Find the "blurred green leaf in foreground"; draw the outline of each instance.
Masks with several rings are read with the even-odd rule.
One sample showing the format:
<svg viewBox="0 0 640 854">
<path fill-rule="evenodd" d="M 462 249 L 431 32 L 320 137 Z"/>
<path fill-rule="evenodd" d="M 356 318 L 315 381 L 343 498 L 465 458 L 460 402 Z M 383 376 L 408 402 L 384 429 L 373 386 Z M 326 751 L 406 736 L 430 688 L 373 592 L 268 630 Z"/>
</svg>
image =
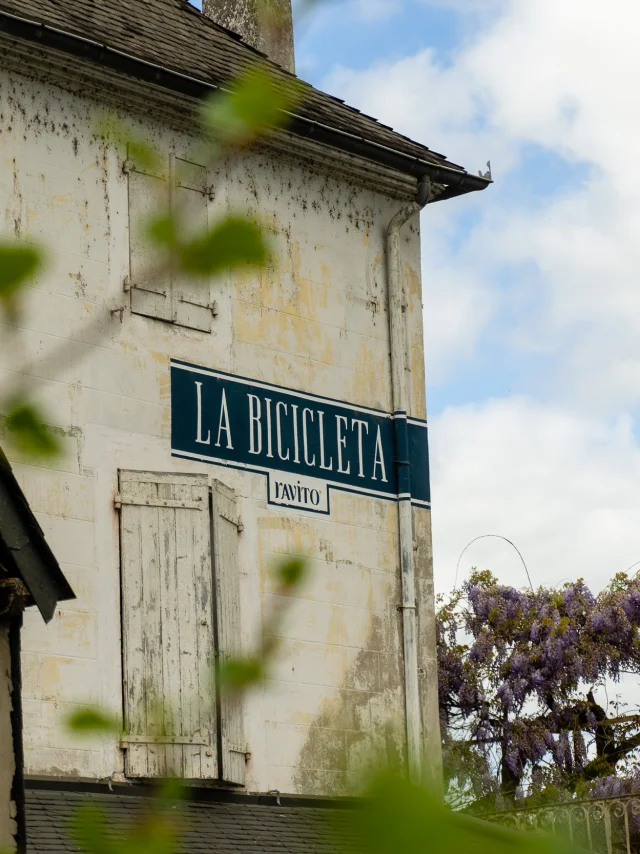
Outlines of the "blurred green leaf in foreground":
<svg viewBox="0 0 640 854">
<path fill-rule="evenodd" d="M 5 425 L 9 442 L 19 451 L 28 456 L 39 458 L 53 457 L 60 452 L 61 446 L 59 438 L 44 421 L 42 415 L 37 406 L 21 396 L 19 396 L 8 402 L 8 412 L 5 419 Z"/>
<path fill-rule="evenodd" d="M 114 828 L 108 820 L 108 814 L 94 805 L 88 805 L 77 810 L 71 820 L 71 833 L 79 849 L 87 854 L 175 854 L 178 850 L 178 823 L 176 819 L 179 813 L 180 801 L 183 795 L 183 789 L 177 781 L 165 780 L 156 790 L 155 796 L 148 801 L 146 812 L 136 815 L 130 826 Z"/>
<path fill-rule="evenodd" d="M 204 163 L 210 168 L 270 131 L 286 124 L 291 108 L 302 99 L 302 84 L 293 77 L 277 75 L 266 64 L 256 63 L 243 71 L 227 90 L 217 92 L 203 104 L 201 116 L 205 139 L 200 145 Z M 157 256 L 162 264 L 193 278 L 206 278 L 230 270 L 265 266 L 271 259 L 262 227 L 253 218 L 237 212 L 228 214 L 209 227 L 194 233 L 186 211 L 177 206 L 159 206 L 147 225 L 148 235 L 161 251 Z M 0 405 L 6 416 L 6 438 L 21 454 L 35 458 L 54 457 L 61 449 L 58 437 L 46 424 L 46 419 L 32 400 L 33 378 L 28 364 L 26 370 L 17 370 L 20 378 L 17 388 L 0 391 Z M 14 336 L 5 335 L 2 343 L 16 350 L 17 322 L 20 295 L 25 285 L 43 266 L 44 254 L 37 246 L 12 240 L 0 240 L 0 305 L 14 329 Z M 114 119 L 107 119 L 101 125 L 100 134 L 105 142 L 127 148 L 130 158 L 151 171 L 160 171 L 164 158 L 149 142 L 137 136 Z M 255 679 L 262 670 L 254 662 L 227 662 L 228 682 L 240 687 Z M 66 365 L 73 356 L 73 348 L 63 340 L 55 354 L 55 360 Z M 54 358 L 48 353 L 50 368 Z"/>
<path fill-rule="evenodd" d="M 217 222 L 210 228 L 187 239 L 180 237 L 181 225 L 178 213 L 164 212 L 148 221 L 147 232 L 154 243 L 167 251 L 167 258 L 170 265 L 192 277 L 210 277 L 225 271 L 266 266 L 270 256 L 263 232 L 259 224 L 249 217 L 242 215 L 228 215 Z"/>
<path fill-rule="evenodd" d="M 219 661 L 216 668 L 215 681 L 220 691 L 232 694 L 240 693 L 257 684 L 264 676 L 276 653 L 280 634 L 279 627 L 283 617 L 282 608 L 278 608 L 266 617 L 263 628 L 261 649 L 255 654 L 244 656 L 235 656 Z M 303 557 L 290 557 L 276 563 L 273 568 L 276 584 L 275 598 L 291 596 L 307 576 L 307 563 Z"/>
<path fill-rule="evenodd" d="M 68 729 L 72 732 L 79 734 L 99 734 L 120 733 L 122 730 L 121 722 L 116 718 L 101 710 L 93 707 L 84 707 L 75 711 L 67 718 L 66 723 Z"/>
<path fill-rule="evenodd" d="M 452 811 L 445 805 L 440 797 L 410 782 L 402 776 L 386 772 L 377 777 L 365 792 L 365 796 L 351 814 L 353 824 L 355 848 L 368 854 L 421 854 L 425 852 L 445 852 L 449 854 L 569 854 L 574 849 L 561 837 L 515 831 Z"/>
<path fill-rule="evenodd" d="M 251 267 L 262 267 L 268 262 L 269 254 L 261 228 L 257 223 L 246 217 L 230 215 L 218 223 L 210 230 L 181 247 L 181 268 L 189 274 L 204 276 L 213 275 L 224 270 Z"/>
<path fill-rule="evenodd" d="M 25 281 L 33 275 L 42 264 L 42 252 L 36 247 L 11 241 L 3 240 L 0 243 L 0 298 L 6 309 L 11 307 L 18 291 Z"/>
<path fill-rule="evenodd" d="M 256 63 L 243 72 L 236 80 L 231 89 L 207 100 L 201 109 L 201 119 L 205 133 L 224 148 L 243 147 L 274 128 L 287 124 L 287 112 L 301 99 L 303 84 L 295 78 L 276 77 L 267 66 Z"/>
</svg>

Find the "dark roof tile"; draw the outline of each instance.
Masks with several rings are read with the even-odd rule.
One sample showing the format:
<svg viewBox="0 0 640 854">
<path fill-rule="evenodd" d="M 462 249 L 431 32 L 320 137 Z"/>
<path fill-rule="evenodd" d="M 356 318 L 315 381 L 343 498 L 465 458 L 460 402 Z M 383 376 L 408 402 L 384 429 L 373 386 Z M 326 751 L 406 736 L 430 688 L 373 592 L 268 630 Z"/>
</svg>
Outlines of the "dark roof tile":
<svg viewBox="0 0 640 854">
<path fill-rule="evenodd" d="M 0 11 L 61 30 L 66 33 L 94 41 L 131 56 L 214 85 L 226 84 L 260 54 L 234 34 L 217 25 L 184 0 L 45 0 L 0 0 Z M 303 117 L 433 164 L 460 168 L 446 162 L 445 158 L 344 103 L 341 99 L 326 94 L 310 86 L 305 86 L 303 103 L 295 111 Z M 273 64 L 275 73 L 285 81 L 289 74 Z"/>
<path fill-rule="evenodd" d="M 337 851 L 364 854 L 354 842 L 355 837 L 349 811 L 324 805 L 309 807 L 256 805 L 251 803 L 187 802 L 175 810 L 182 854 L 333 854 Z M 28 854 L 70 854 L 79 850 L 69 835 L 75 811 L 89 802 L 101 808 L 110 829 L 124 831 L 140 815 L 147 811 L 151 803 L 148 797 L 138 794 L 125 795 L 114 793 L 26 789 Z"/>
</svg>

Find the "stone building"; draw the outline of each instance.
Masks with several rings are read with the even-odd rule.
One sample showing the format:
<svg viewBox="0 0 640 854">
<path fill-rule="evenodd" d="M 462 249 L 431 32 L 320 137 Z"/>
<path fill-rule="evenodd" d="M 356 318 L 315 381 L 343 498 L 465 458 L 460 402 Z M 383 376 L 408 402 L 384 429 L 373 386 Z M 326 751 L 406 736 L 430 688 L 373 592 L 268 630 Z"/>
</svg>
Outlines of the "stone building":
<svg viewBox="0 0 640 854">
<path fill-rule="evenodd" d="M 0 6 L 0 206 L 3 232 L 48 246 L 49 267 L 30 287 L 18 348 L 3 355 L 2 375 L 35 374 L 50 421 L 64 438 L 65 457 L 48 467 L 17 461 L 13 468 L 78 598 L 61 606 L 47 631 L 28 616 L 23 641 L 24 772 L 36 788 L 99 779 L 123 786 L 171 773 L 206 788 L 301 796 L 349 794 L 372 756 L 406 764 L 416 776 L 438 768 L 438 742 L 419 226 L 420 208 L 487 187 L 489 182 L 310 86 L 285 127 L 212 172 L 198 159 L 196 111 L 199 101 L 223 86 L 266 49 L 282 66 L 293 67 L 291 31 L 269 40 L 248 2 L 205 2 L 205 15 L 184 0 L 4 0 Z M 246 210 L 261 221 L 271 240 L 274 262 L 267 269 L 214 279 L 205 290 L 148 272 L 152 260 L 136 229 L 156 190 L 169 189 L 198 223 L 210 222 L 229 209 Z M 281 605 L 272 569 L 281 556 L 306 554 L 311 573 L 286 610 L 276 659 L 267 677 L 242 703 L 210 700 L 209 659 L 254 649 L 268 614 Z M 59 724 L 65 712 L 87 702 L 124 715 L 125 736 L 79 743 Z M 100 131 L 107 113 L 156 147 L 167 166 L 160 176 L 136 161 L 124 143 Z M 277 3 L 279 19 L 290 27 L 290 7 Z"/>
</svg>

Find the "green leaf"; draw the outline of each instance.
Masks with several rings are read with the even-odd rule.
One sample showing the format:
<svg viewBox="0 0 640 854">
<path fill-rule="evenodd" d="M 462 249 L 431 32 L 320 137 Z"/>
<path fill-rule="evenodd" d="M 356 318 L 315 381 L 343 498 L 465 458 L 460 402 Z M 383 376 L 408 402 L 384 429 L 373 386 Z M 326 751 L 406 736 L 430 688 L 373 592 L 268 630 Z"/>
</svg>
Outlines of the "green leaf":
<svg viewBox="0 0 640 854">
<path fill-rule="evenodd" d="M 187 797 L 187 789 L 185 784 L 181 779 L 166 778 L 161 781 L 158 789 L 156 793 L 160 806 L 173 805 Z"/>
<path fill-rule="evenodd" d="M 422 852 L 426 850 L 451 854 L 559 854 L 571 850 L 567 842 L 560 837 L 548 837 L 541 834 L 517 832 L 492 823 L 454 812 L 447 808 L 439 797 L 399 776 L 387 773 L 380 776 L 372 785 L 360 808 L 353 811 L 354 828 L 361 844 L 356 847 L 372 854 L 397 854 L 401 852 Z"/>
<path fill-rule="evenodd" d="M 177 829 L 176 816 L 167 811 L 168 804 L 162 804 L 156 795 L 149 810 L 148 814 L 137 820 L 119 850 L 119 854 L 176 854 L 178 849 L 177 842 Z"/>
<path fill-rule="evenodd" d="M 150 238 L 156 243 L 160 245 L 172 248 L 176 245 L 178 229 L 176 219 L 171 213 L 163 213 L 151 218 L 146 225 L 146 231 Z"/>
<path fill-rule="evenodd" d="M 20 450 L 29 455 L 36 457 L 52 457 L 58 454 L 61 450 L 59 439 L 54 433 L 44 422 L 38 410 L 34 405 L 19 399 L 11 405 L 5 421 L 5 425 L 10 434 L 13 444 Z"/>
<path fill-rule="evenodd" d="M 122 729 L 120 722 L 114 717 L 98 709 L 90 708 L 87 707 L 74 712 L 67 718 L 66 723 L 67 728 L 76 733 L 119 733 Z"/>
<path fill-rule="evenodd" d="M 160 171 L 162 167 L 162 157 L 154 147 L 135 133 L 133 129 L 114 115 L 109 113 L 101 117 L 95 124 L 97 133 L 110 142 L 127 149 L 127 158 L 133 161 L 136 167 L 153 172 Z"/>
<path fill-rule="evenodd" d="M 248 657 L 246 658 L 232 658 L 225 661 L 220 664 L 218 670 L 218 684 L 222 691 L 236 692 L 260 681 L 263 675 L 263 668 L 262 663 L 258 658 Z"/>
<path fill-rule="evenodd" d="M 132 137 L 128 137 L 127 142 L 127 152 L 128 158 L 132 160 L 139 169 L 141 167 L 149 171 L 155 171 L 160 169 L 161 163 L 161 159 L 157 151 L 145 142 L 140 139 Z"/>
<path fill-rule="evenodd" d="M 254 64 L 237 79 L 231 92 L 214 96 L 206 101 L 202 109 L 202 119 L 206 129 L 210 131 L 228 145 L 243 145 L 270 129 L 281 126 L 286 123 L 288 117 L 286 113 L 299 100 L 303 85 L 293 78 L 276 77 L 268 67 Z"/>
<path fill-rule="evenodd" d="M 193 275 L 208 276 L 227 270 L 253 266 L 264 266 L 270 257 L 260 226 L 255 222 L 239 216 L 230 216 L 217 224 L 208 232 L 183 245 L 180 249 L 180 265 L 183 270 Z"/>
<path fill-rule="evenodd" d="M 306 564 L 303 558 L 292 558 L 280 563 L 276 569 L 281 584 L 286 588 L 291 588 L 297 586 L 303 579 L 306 572 Z"/>
<path fill-rule="evenodd" d="M 76 810 L 72 816 L 70 824 L 71 834 L 81 850 L 85 854 L 119 854 L 120 848 L 113 832 L 108 825 L 105 816 L 100 809 L 93 805 L 87 805 Z"/>
<path fill-rule="evenodd" d="M 33 275 L 41 265 L 42 260 L 41 251 L 34 247 L 7 241 L 0 241 L 0 299 L 8 304 L 12 301 L 19 289 L 29 277 Z"/>
<path fill-rule="evenodd" d="M 284 87 L 277 81 L 272 73 L 265 67 L 256 66 L 249 69 L 240 79 L 231 96 L 231 102 L 237 118 L 248 128 L 260 132 L 281 123 L 281 112 L 291 106 L 293 99 L 293 89 Z"/>
</svg>

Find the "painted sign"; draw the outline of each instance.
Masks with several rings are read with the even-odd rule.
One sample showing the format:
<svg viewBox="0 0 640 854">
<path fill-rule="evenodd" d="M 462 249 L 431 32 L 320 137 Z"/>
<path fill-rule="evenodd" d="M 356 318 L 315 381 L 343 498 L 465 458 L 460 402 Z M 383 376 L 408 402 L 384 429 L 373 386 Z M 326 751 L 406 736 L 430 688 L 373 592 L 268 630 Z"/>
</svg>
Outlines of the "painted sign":
<svg viewBox="0 0 640 854">
<path fill-rule="evenodd" d="M 330 490 L 337 489 L 393 500 L 409 500 L 417 506 L 430 507 L 429 469 L 426 421 L 406 417 L 405 413 L 388 413 L 172 360 L 171 365 L 172 455 L 263 473 L 268 477 L 268 499 L 270 503 L 324 513 L 330 513 Z"/>
</svg>

